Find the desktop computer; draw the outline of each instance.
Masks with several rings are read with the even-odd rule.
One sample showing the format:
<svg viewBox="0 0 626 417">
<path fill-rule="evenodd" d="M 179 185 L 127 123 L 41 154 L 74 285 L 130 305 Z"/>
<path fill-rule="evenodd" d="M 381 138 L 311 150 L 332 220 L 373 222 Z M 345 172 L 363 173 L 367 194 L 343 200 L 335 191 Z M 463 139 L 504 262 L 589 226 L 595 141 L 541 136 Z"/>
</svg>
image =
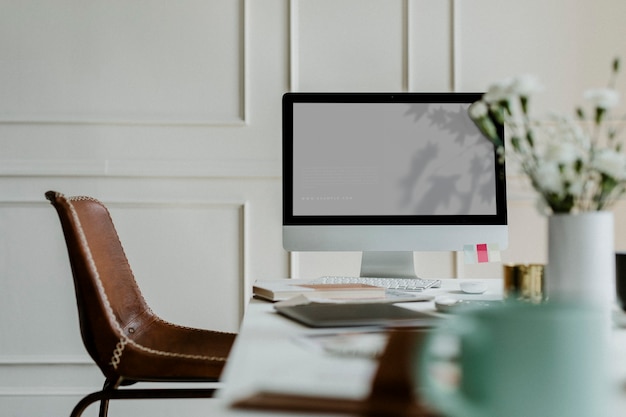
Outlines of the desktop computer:
<svg viewBox="0 0 626 417">
<path fill-rule="evenodd" d="M 463 251 L 466 245 L 488 244 L 506 248 L 508 240 L 505 176 L 505 168 L 493 143 L 483 137 L 467 114 L 469 106 L 481 98 L 482 93 L 287 93 L 283 97 L 283 246 L 288 251 L 363 251 L 361 276 L 415 278 L 419 273 L 413 264 L 413 251 Z"/>
</svg>

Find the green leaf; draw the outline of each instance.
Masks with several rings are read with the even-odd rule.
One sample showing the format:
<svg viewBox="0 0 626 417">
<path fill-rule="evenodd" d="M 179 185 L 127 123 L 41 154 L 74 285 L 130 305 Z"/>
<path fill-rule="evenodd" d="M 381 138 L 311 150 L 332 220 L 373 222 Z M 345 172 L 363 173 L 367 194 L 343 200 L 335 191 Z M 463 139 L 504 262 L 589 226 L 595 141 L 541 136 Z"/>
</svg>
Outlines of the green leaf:
<svg viewBox="0 0 626 417">
<path fill-rule="evenodd" d="M 520 138 L 516 136 L 511 139 L 511 143 L 513 148 L 516 152 L 520 152 L 521 151 L 520 142 Z"/>
<path fill-rule="evenodd" d="M 581 107 L 577 107 L 579 108 L 576 108 L 576 112 L 577 116 L 580 120 L 584 120 L 585 119 L 585 115 L 583 109 Z"/>
<path fill-rule="evenodd" d="M 546 203 L 551 209 L 553 213 L 570 213 L 574 207 L 575 201 L 574 196 L 570 194 L 564 196 L 554 193 L 545 193 L 543 196 Z"/>
<path fill-rule="evenodd" d="M 528 143 L 531 148 L 534 148 L 534 139 L 533 132 L 530 130 L 528 130 L 526 135 L 526 139 Z"/>
<path fill-rule="evenodd" d="M 525 96 L 520 96 L 520 102 L 522 110 L 524 115 L 528 115 L 528 98 Z"/>
<path fill-rule="evenodd" d="M 481 117 L 481 118 L 473 120 L 475 124 L 484 137 L 491 141 L 498 146 L 502 146 L 502 140 L 499 136 L 496 127 L 493 122 L 489 117 Z"/>
<path fill-rule="evenodd" d="M 581 159 L 577 159 L 574 164 L 574 168 L 576 173 L 579 174 L 581 173 L 584 165 L 583 161 Z"/>
<path fill-rule="evenodd" d="M 604 115 L 606 111 L 604 108 L 597 107 L 596 110 L 595 121 L 596 125 L 600 125 Z"/>
</svg>

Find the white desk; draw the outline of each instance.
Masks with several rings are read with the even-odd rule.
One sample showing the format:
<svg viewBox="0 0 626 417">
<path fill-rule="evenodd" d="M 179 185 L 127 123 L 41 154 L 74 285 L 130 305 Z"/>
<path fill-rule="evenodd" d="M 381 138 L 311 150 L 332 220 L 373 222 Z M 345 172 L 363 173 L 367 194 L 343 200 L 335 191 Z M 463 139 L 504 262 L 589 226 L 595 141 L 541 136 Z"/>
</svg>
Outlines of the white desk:
<svg viewBox="0 0 626 417">
<path fill-rule="evenodd" d="M 222 378 L 226 387 L 219 392 L 218 399 L 209 402 L 210 412 L 225 416 L 250 416 L 289 415 L 288 413 L 266 412 L 233 409 L 228 406 L 232 401 L 262 389 L 294 393 L 359 399 L 367 396 L 373 374 L 376 369 L 376 362 L 363 358 L 349 358 L 324 354 L 298 342 L 299 336 L 334 330 L 309 329 L 275 313 L 271 303 L 252 300 L 248 307 L 237 339 Z M 626 328 L 618 328 L 613 333 L 612 346 L 614 381 L 618 396 L 615 408 L 615 416 L 626 416 Z M 444 280 L 442 289 L 429 290 L 435 295 L 443 294 L 467 298 L 478 298 L 461 294 L 458 286 L 459 280 Z M 490 287 L 484 296 L 494 298 L 501 296 L 501 280 L 486 280 Z M 410 303 L 411 308 L 434 311 L 434 302 Z"/>
</svg>

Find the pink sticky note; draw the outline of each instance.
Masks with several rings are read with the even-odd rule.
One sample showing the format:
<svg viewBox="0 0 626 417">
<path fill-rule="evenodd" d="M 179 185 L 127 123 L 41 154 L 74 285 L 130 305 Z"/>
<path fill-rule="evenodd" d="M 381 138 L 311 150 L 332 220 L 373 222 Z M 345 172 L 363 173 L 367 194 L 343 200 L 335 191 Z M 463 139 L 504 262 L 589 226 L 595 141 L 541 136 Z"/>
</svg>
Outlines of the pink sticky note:
<svg viewBox="0 0 626 417">
<path fill-rule="evenodd" d="M 478 263 L 482 263 L 489 262 L 489 256 L 487 244 L 478 244 L 476 245 L 477 255 L 477 261 Z"/>
</svg>

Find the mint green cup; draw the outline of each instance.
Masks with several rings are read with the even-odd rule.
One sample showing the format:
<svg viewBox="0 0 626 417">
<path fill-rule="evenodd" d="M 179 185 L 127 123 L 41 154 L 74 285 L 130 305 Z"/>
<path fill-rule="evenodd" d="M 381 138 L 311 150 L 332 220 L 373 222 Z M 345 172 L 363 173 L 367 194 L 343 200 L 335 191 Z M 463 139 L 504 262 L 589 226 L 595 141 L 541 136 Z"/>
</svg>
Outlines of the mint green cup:
<svg viewBox="0 0 626 417">
<path fill-rule="evenodd" d="M 549 303 L 537 305 L 525 303 L 508 303 L 501 306 L 464 312 L 433 332 L 422 347 L 419 364 L 420 395 L 432 407 L 451 417 L 577 417 L 606 416 L 610 407 L 610 401 L 607 366 L 608 341 L 601 312 L 586 307 Z"/>
</svg>

